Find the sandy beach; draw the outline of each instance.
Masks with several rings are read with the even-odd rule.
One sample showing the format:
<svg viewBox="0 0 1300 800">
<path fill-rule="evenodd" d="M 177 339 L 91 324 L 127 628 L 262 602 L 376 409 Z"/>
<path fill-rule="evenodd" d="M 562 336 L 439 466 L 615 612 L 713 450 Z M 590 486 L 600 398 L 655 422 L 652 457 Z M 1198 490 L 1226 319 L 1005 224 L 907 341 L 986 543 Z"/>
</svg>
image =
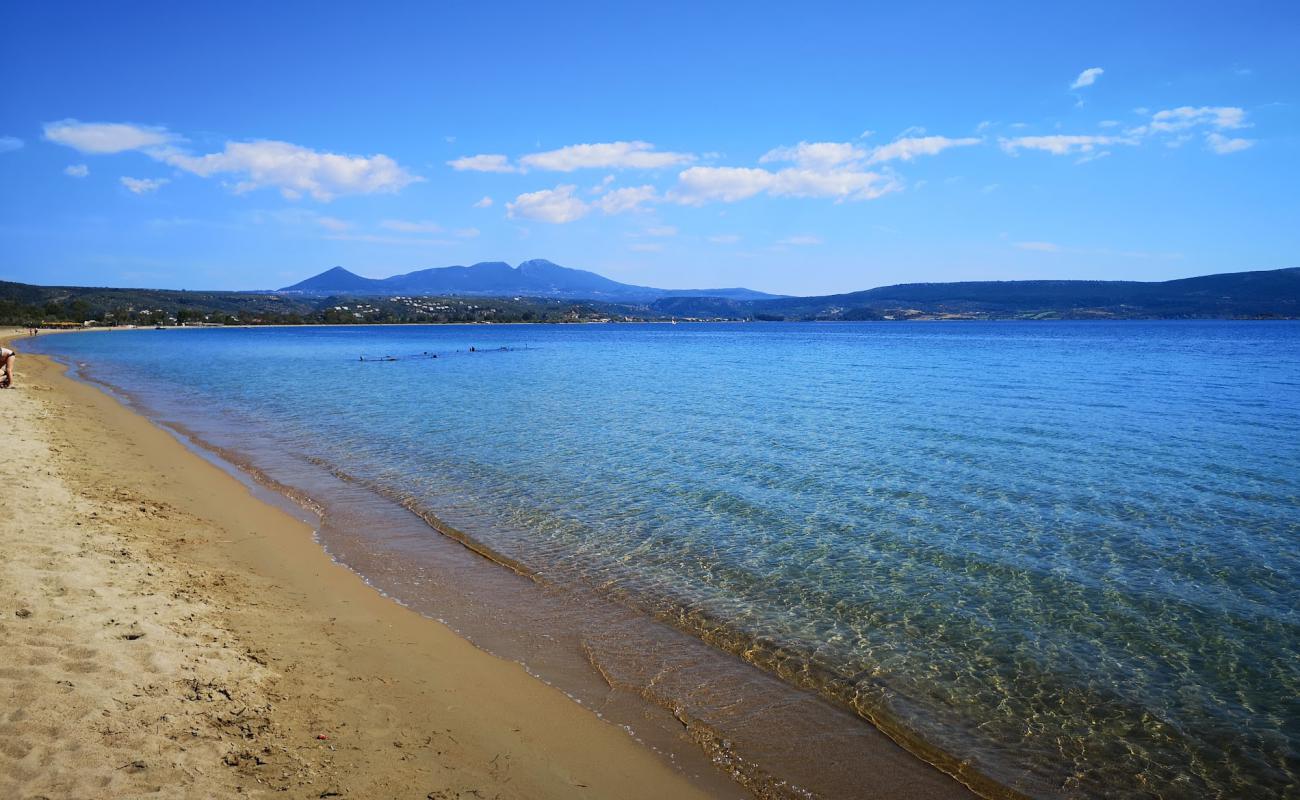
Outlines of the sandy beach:
<svg viewBox="0 0 1300 800">
<path fill-rule="evenodd" d="M 477 649 L 443 626 L 389 601 L 326 556 L 305 523 L 254 497 L 240 481 L 187 450 L 176 439 L 95 389 L 71 380 L 51 361 L 19 353 L 16 389 L 0 392 L 0 412 L 7 421 L 0 478 L 4 487 L 0 534 L 0 746 L 0 797 L 216 797 L 239 796 L 460 798 L 701 797 L 717 793 L 718 787 L 687 778 L 655 753 L 513 664 Z"/>
</svg>

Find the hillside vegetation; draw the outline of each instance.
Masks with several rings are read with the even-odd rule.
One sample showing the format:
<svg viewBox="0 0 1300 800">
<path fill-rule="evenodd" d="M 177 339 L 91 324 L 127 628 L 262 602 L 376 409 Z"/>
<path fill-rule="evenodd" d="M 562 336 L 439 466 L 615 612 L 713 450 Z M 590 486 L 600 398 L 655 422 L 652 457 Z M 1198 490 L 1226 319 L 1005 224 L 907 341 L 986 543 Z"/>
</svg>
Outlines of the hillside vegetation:
<svg viewBox="0 0 1300 800">
<path fill-rule="evenodd" d="M 1179 319 L 1300 318 L 1300 268 L 1223 274 L 1159 282 L 1099 281 L 1024 281 L 903 284 L 838 295 L 765 299 L 672 295 L 641 302 L 521 296 L 367 294 L 364 287 L 323 295 L 295 290 L 276 292 L 222 292 L 40 286 L 0 281 L 0 324 L 21 325 L 92 321 L 97 324 L 256 324 L 649 321 L 674 319 L 791 320 L 1033 319 Z M 332 270 L 331 283 L 346 277 Z"/>
</svg>

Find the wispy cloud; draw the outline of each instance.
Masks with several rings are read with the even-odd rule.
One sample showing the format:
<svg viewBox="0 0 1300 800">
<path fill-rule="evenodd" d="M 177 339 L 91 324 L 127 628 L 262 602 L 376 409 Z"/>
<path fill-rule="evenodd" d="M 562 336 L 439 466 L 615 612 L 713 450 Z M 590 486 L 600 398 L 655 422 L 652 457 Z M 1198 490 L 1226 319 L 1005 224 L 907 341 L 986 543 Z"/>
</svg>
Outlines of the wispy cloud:
<svg viewBox="0 0 1300 800">
<path fill-rule="evenodd" d="M 866 151 L 851 143 L 827 142 L 812 143 L 801 141 L 797 145 L 777 148 L 768 151 L 759 158 L 759 163 L 790 162 L 807 169 L 822 170 L 830 169 L 841 164 L 860 160 L 866 157 Z"/>
<path fill-rule="evenodd" d="M 482 233 L 478 228 L 468 227 L 456 230 L 455 235 L 460 238 L 476 238 Z"/>
<path fill-rule="evenodd" d="M 18 137 L 10 136 L 0 136 L 0 153 L 11 152 L 20 149 L 24 146 L 24 141 Z"/>
<path fill-rule="evenodd" d="M 1007 154 L 1018 155 L 1021 150 L 1039 150 L 1059 156 L 1077 155 L 1076 164 L 1082 164 L 1109 156 L 1112 152 L 1105 148 L 1116 146 L 1136 146 L 1151 140 L 1160 140 L 1168 147 L 1179 147 L 1198 133 L 1197 129 L 1204 133 L 1206 148 L 1220 155 L 1242 151 L 1256 143 L 1249 139 L 1228 137 L 1219 132 L 1249 127 L 1245 111 L 1240 107 L 1183 106 L 1154 112 L 1146 108 L 1135 109 L 1136 113 L 1149 117 L 1147 122 L 1124 130 L 1122 135 L 1061 134 L 999 138 L 999 144 Z M 1107 129 L 1120 125 L 1115 120 L 1105 120 L 1098 124 Z"/>
<path fill-rule="evenodd" d="M 1082 71 L 1071 85 L 1070 89 L 1074 90 L 1093 85 L 1100 76 L 1104 73 L 1104 69 L 1097 67 L 1092 67 Z"/>
<path fill-rule="evenodd" d="M 323 238 L 334 241 L 346 241 L 397 246 L 443 246 L 452 244 L 452 240 L 420 237 L 400 237 L 361 233 L 342 232 L 329 235 Z"/>
<path fill-rule="evenodd" d="M 904 136 L 886 144 L 867 149 L 848 142 L 800 142 L 795 146 L 780 147 L 770 150 L 760 157 L 759 163 L 790 162 L 803 169 L 825 172 L 848 164 L 873 164 L 896 160 L 909 161 L 921 156 L 935 155 L 949 148 L 980 144 L 982 140 L 976 137 L 952 138 L 941 136 L 926 136 L 908 137 Z"/>
<path fill-rule="evenodd" d="M 656 200 L 658 196 L 657 190 L 651 184 L 635 187 L 626 187 L 612 190 L 606 193 L 592 204 L 607 214 L 615 214 L 639 209 L 642 205 Z"/>
<path fill-rule="evenodd" d="M 641 242 L 629 245 L 629 250 L 640 252 L 648 252 L 655 253 L 660 252 L 664 249 L 662 244 L 656 243 Z"/>
<path fill-rule="evenodd" d="M 1135 129 L 1135 132 L 1176 132 L 1203 125 L 1210 126 L 1218 130 L 1248 127 L 1245 111 L 1239 107 L 1199 107 L 1183 106 L 1177 108 L 1158 111 L 1152 115 L 1150 123 L 1144 128 Z"/>
<path fill-rule="evenodd" d="M 797 235 L 784 238 L 775 243 L 780 246 L 813 246 L 820 245 L 824 242 L 820 237 L 812 235 Z"/>
<path fill-rule="evenodd" d="M 317 223 L 328 230 L 336 232 L 341 232 L 352 228 L 352 223 L 335 217 L 322 216 L 317 218 Z"/>
<path fill-rule="evenodd" d="M 395 219 L 381 221 L 380 227 L 390 230 L 406 233 L 440 233 L 444 229 L 438 223 L 431 221 L 416 221 Z"/>
<path fill-rule="evenodd" d="M 936 155 L 950 148 L 977 145 L 983 140 L 975 137 L 953 138 L 940 136 L 900 138 L 890 143 L 873 149 L 867 161 L 871 164 L 895 160 L 910 161 L 921 156 Z"/>
<path fill-rule="evenodd" d="M 765 192 L 773 196 L 834 198 L 838 201 L 874 199 L 902 187 L 892 176 L 848 166 L 841 168 L 822 170 L 790 168 L 774 172 L 759 168 L 731 167 L 692 167 L 679 174 L 677 185 L 668 193 L 667 198 L 676 203 L 696 206 L 711 202 L 737 202 Z"/>
<path fill-rule="evenodd" d="M 140 179 L 123 176 L 119 179 L 123 186 L 133 193 L 139 195 L 153 192 L 169 182 L 168 178 L 148 179 Z"/>
<path fill-rule="evenodd" d="M 1013 247 L 1022 250 L 1029 251 L 1054 253 L 1061 252 L 1062 248 L 1058 245 L 1054 243 L 1042 241 L 1024 241 L 1013 243 Z"/>
<path fill-rule="evenodd" d="M 1137 250 L 1118 250 L 1110 248 L 1082 247 L 1067 247 L 1055 243 L 1043 241 L 1022 241 L 1010 243 L 1012 247 L 1021 250 L 1033 252 L 1056 253 L 1091 256 L 1095 257 L 1152 260 L 1179 260 L 1184 258 L 1183 254 L 1175 252 L 1160 252 Z"/>
<path fill-rule="evenodd" d="M 87 165 L 83 164 L 74 164 L 66 167 L 63 171 L 64 174 L 71 177 L 80 178 L 86 178 L 89 174 L 89 169 Z"/>
<path fill-rule="evenodd" d="M 526 168 L 547 171 L 569 172 L 581 169 L 655 169 L 678 166 L 695 161 L 697 157 L 691 154 L 656 150 L 654 145 L 643 141 L 618 141 L 606 143 L 576 144 L 553 150 L 521 156 L 519 163 Z"/>
<path fill-rule="evenodd" d="M 162 146 L 171 144 L 181 138 L 161 127 L 137 125 L 128 123 L 83 123 L 73 118 L 47 123 L 43 127 L 43 135 L 46 140 L 67 146 L 86 154 L 110 154 Z"/>
<path fill-rule="evenodd" d="M 720 234 L 707 237 L 708 241 L 718 244 L 735 244 L 741 241 L 741 236 L 734 234 Z"/>
<path fill-rule="evenodd" d="M 1221 132 L 1251 127 L 1251 123 L 1247 121 L 1245 110 L 1239 107 L 1225 106 L 1182 106 L 1155 112 L 1146 124 L 1127 130 L 1127 134 L 1137 136 L 1173 136 L 1165 142 L 1170 147 L 1180 146 L 1199 131 L 1204 132 L 1206 148 L 1217 154 L 1223 155 L 1247 149 L 1255 144 L 1254 140 L 1224 136 Z"/>
<path fill-rule="evenodd" d="M 1016 156 L 1020 150 L 1024 149 L 1045 151 L 1054 155 L 1064 155 L 1094 152 L 1098 147 L 1116 145 L 1136 145 L 1139 141 L 1134 137 L 1123 137 L 1100 135 L 1061 135 L 1029 136 L 999 139 L 999 144 L 1006 153 Z"/>
<path fill-rule="evenodd" d="M 508 157 L 503 154 L 481 154 L 477 155 L 461 157 L 447 162 L 455 171 L 470 171 L 496 173 L 512 173 L 521 172 L 520 168 L 511 164 Z"/>
<path fill-rule="evenodd" d="M 1206 135 L 1206 142 L 1209 149 L 1218 154 L 1222 155 L 1241 151 L 1252 147 L 1255 141 L 1242 138 L 1229 138 L 1214 131 Z"/>
<path fill-rule="evenodd" d="M 488 208 L 492 206 L 494 202 L 492 197 L 488 196 L 484 196 L 479 200 L 474 203 L 472 207 L 480 209 Z"/>
<path fill-rule="evenodd" d="M 1095 150 L 1084 153 L 1074 160 L 1074 165 L 1080 165 L 1106 158 L 1111 155 L 1111 151 L 1107 150 L 1103 150 L 1097 151 Z"/>
</svg>

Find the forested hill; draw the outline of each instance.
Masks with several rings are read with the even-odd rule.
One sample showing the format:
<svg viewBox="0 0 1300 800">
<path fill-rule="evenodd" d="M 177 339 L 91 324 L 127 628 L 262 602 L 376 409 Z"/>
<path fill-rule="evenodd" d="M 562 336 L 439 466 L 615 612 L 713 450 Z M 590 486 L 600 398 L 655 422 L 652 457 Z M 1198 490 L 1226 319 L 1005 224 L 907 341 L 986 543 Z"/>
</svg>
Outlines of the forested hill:
<svg viewBox="0 0 1300 800">
<path fill-rule="evenodd" d="M 1072 317 L 1221 318 L 1267 316 L 1300 318 L 1300 267 L 1274 270 L 1220 274 L 1159 282 L 1039 280 L 901 284 L 837 295 L 758 301 L 747 304 L 750 314 L 788 318 L 870 318 L 886 315 L 968 315 L 1002 317 L 1023 317 L 1027 316 Z"/>
</svg>

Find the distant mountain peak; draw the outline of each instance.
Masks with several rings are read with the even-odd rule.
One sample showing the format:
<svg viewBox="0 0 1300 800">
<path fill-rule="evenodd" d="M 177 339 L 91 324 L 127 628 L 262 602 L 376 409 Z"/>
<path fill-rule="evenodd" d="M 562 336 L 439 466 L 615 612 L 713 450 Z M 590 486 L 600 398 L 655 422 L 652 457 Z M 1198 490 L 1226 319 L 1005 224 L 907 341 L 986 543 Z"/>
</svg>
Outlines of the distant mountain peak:
<svg viewBox="0 0 1300 800">
<path fill-rule="evenodd" d="M 745 289 L 667 290 L 621 283 L 589 271 L 564 267 L 546 259 L 536 258 L 522 262 L 516 267 L 497 261 L 418 270 L 382 279 L 364 278 L 338 266 L 279 291 L 309 294 L 435 295 L 524 296 L 628 302 L 651 302 L 665 296 L 706 296 L 748 300 L 773 298 L 777 296 Z"/>
<path fill-rule="evenodd" d="M 288 292 L 317 293 L 366 291 L 374 289 L 382 282 L 357 275 L 341 266 L 334 266 L 324 272 L 281 290 Z"/>
</svg>

